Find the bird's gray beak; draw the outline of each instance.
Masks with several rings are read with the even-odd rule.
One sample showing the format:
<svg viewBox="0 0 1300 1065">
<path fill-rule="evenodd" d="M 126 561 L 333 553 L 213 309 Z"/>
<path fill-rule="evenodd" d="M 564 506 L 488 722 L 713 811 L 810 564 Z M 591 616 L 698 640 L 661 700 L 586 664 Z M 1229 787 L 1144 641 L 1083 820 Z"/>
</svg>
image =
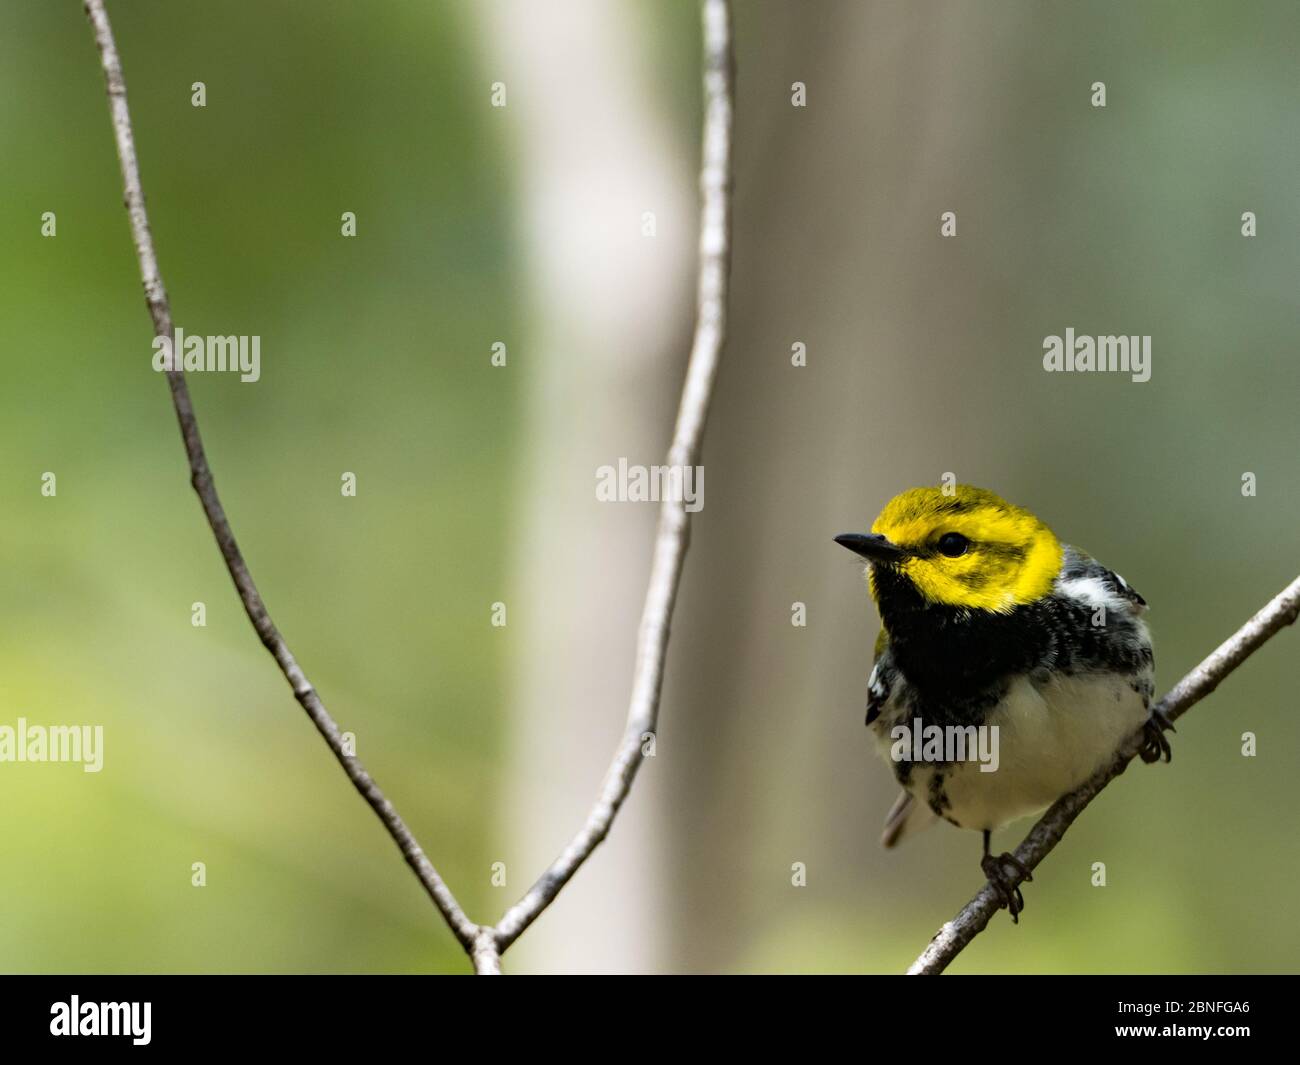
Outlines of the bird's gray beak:
<svg viewBox="0 0 1300 1065">
<path fill-rule="evenodd" d="M 865 534 L 850 533 L 836 536 L 834 541 L 869 561 L 879 563 L 894 563 L 905 557 L 906 552 L 882 535 L 873 533 Z"/>
</svg>

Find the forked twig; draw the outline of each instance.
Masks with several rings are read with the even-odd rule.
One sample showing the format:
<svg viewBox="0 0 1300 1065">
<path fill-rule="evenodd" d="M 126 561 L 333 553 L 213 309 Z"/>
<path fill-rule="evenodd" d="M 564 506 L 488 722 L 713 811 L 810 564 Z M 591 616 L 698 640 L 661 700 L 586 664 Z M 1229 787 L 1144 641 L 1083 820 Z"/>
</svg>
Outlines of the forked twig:
<svg viewBox="0 0 1300 1065">
<path fill-rule="evenodd" d="M 249 619 L 302 705 L 354 785 L 371 806 L 480 973 L 500 973 L 500 955 L 551 902 L 608 833 L 640 767 L 643 736 L 655 731 L 671 620 L 689 537 L 689 517 L 683 501 L 663 502 L 640 632 L 627 728 L 593 809 L 579 834 L 522 899 L 506 913 L 497 927 L 480 927 L 468 918 L 394 807 L 355 756 L 345 751 L 340 731 L 274 625 L 240 551 L 213 482 L 183 370 L 175 361 L 167 376 L 191 472 L 191 480 Z M 702 206 L 697 322 L 668 464 L 680 469 L 697 464 L 725 332 L 731 243 L 730 222 L 733 63 L 730 0 L 703 0 L 705 110 L 701 180 Z M 101 56 L 133 239 L 155 334 L 174 344 L 173 321 L 147 218 L 120 60 L 102 0 L 83 0 Z"/>
</svg>

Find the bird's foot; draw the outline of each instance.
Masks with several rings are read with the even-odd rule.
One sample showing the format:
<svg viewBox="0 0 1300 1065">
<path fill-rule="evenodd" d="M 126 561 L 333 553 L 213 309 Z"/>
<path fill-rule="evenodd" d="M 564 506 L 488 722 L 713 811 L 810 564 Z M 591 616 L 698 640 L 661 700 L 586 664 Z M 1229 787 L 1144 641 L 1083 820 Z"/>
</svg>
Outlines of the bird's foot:
<svg viewBox="0 0 1300 1065">
<path fill-rule="evenodd" d="M 1176 731 L 1171 721 L 1158 707 L 1151 714 L 1144 727 L 1145 739 L 1138 753 L 1142 760 L 1147 763 L 1159 762 L 1162 758 L 1166 762 L 1171 761 L 1172 753 L 1170 743 L 1164 734 L 1166 730 L 1170 732 Z"/>
<path fill-rule="evenodd" d="M 1033 877 L 1028 867 L 1011 853 L 1005 852 L 997 857 L 986 853 L 981 860 L 981 868 L 990 883 L 1001 896 L 1005 907 L 1009 910 L 1013 923 L 1018 923 L 1018 914 L 1024 910 L 1024 900 L 1019 887 L 1020 882 L 1032 881 Z"/>
</svg>

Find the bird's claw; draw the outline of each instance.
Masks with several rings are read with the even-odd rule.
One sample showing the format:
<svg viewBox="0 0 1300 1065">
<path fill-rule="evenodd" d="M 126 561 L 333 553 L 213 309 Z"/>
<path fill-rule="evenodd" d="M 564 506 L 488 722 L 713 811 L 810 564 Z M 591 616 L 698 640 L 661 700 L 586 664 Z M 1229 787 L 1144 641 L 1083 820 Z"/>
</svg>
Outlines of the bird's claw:
<svg viewBox="0 0 1300 1065">
<path fill-rule="evenodd" d="M 1144 726 L 1145 739 L 1139 750 L 1139 755 L 1143 761 L 1149 764 L 1163 760 L 1168 763 L 1173 758 L 1170 743 L 1163 733 L 1167 731 L 1172 732 L 1176 731 L 1172 723 L 1162 710 L 1156 708 Z"/>
<path fill-rule="evenodd" d="M 985 854 L 981 861 L 981 868 L 989 882 L 1001 896 L 1004 905 L 1008 910 L 1013 922 L 1018 924 L 1018 914 L 1024 910 L 1024 900 L 1019 887 L 1019 883 L 1033 880 L 1032 874 L 1028 867 L 1014 855 L 1007 851 L 998 856 Z M 1009 866 L 1013 871 L 1009 876 L 1007 871 Z"/>
</svg>

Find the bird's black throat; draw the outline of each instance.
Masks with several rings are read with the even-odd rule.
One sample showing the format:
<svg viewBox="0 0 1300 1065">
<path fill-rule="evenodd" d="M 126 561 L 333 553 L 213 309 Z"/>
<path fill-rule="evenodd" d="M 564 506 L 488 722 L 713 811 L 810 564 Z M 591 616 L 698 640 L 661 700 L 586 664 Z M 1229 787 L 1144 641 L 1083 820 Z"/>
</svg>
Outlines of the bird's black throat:
<svg viewBox="0 0 1300 1065">
<path fill-rule="evenodd" d="M 1038 603 L 1024 604 L 1005 614 L 927 602 L 908 579 L 890 566 L 876 566 L 873 573 L 878 605 L 888 634 L 894 663 L 912 685 L 921 692 L 935 698 L 965 700 L 996 687 L 1009 675 L 1028 672 L 1052 656 L 1055 642 L 1051 626 Z"/>
</svg>

